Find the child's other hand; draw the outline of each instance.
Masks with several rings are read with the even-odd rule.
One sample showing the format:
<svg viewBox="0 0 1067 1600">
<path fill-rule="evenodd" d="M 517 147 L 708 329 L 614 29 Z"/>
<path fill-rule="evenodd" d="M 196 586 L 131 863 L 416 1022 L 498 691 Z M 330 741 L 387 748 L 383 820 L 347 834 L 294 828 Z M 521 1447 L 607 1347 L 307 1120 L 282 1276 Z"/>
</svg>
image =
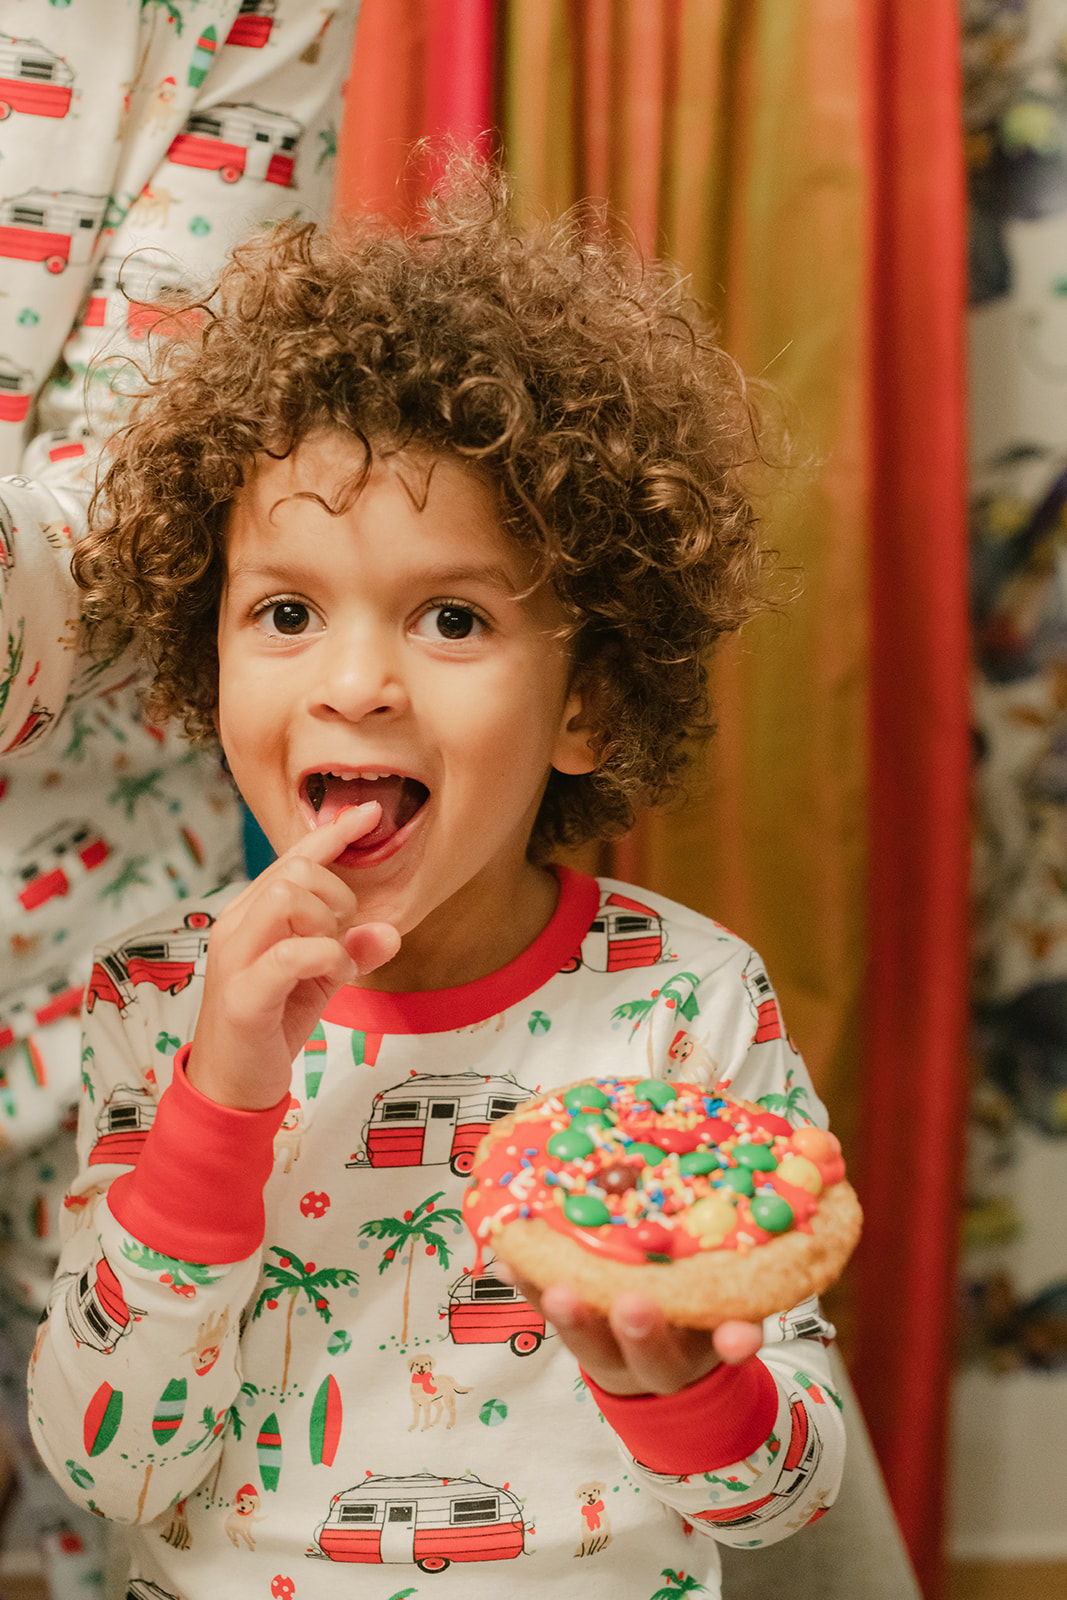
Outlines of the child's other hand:
<svg viewBox="0 0 1067 1600">
<path fill-rule="evenodd" d="M 288 1091 L 292 1063 L 336 990 L 394 957 L 401 939 L 393 927 L 382 922 L 353 926 L 358 910 L 356 895 L 329 867 L 347 845 L 371 831 L 379 819 L 380 806 L 371 802 L 342 811 L 332 822 L 314 830 L 272 864 L 223 910 L 213 928 L 209 947 L 203 1000 L 187 1067 L 187 1078 L 201 1093 L 223 1105 L 250 1110 L 268 1109 Z"/>
<path fill-rule="evenodd" d="M 519 1280 L 516 1286 L 555 1329 L 582 1368 L 604 1391 L 618 1395 L 671 1394 L 697 1381 L 721 1362 L 738 1364 L 756 1353 L 763 1343 L 761 1325 L 734 1320 L 722 1324 L 714 1332 L 671 1325 L 656 1301 L 633 1293 L 619 1295 L 607 1316 L 585 1305 L 569 1286 L 557 1283 L 539 1293 L 533 1285 Z"/>
</svg>

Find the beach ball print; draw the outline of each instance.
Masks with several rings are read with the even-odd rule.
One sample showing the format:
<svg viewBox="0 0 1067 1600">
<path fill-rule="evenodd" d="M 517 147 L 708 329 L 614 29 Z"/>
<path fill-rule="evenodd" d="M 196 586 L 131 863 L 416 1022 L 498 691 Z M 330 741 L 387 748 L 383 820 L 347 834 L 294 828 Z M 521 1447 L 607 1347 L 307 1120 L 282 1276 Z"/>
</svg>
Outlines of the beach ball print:
<svg viewBox="0 0 1067 1600">
<path fill-rule="evenodd" d="M 291 1600 L 295 1593 L 295 1583 L 289 1576 L 276 1575 L 271 1582 L 270 1593 L 274 1600 Z"/>
<path fill-rule="evenodd" d="M 315 1191 L 309 1191 L 300 1199 L 299 1206 L 302 1215 L 309 1218 L 320 1218 L 324 1216 L 330 1207 L 331 1203 L 330 1197 L 325 1192 Z"/>
<path fill-rule="evenodd" d="M 500 1424 L 506 1419 L 508 1412 L 507 1404 L 500 1399 L 494 1398 L 485 1402 L 481 1407 L 479 1413 L 479 1419 L 485 1426 L 495 1426 Z"/>
</svg>

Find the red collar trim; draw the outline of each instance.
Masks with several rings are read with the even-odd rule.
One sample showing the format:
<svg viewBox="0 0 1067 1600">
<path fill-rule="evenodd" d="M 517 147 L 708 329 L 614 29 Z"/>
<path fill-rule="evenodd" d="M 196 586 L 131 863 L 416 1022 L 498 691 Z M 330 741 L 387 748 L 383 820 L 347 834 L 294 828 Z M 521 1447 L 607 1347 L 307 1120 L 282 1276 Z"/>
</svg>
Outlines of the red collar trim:
<svg viewBox="0 0 1067 1600">
<path fill-rule="evenodd" d="M 526 998 L 548 981 L 577 951 L 599 906 L 599 886 L 593 878 L 563 866 L 553 868 L 560 882 L 560 895 L 554 914 L 535 942 L 502 969 L 470 983 L 443 990 L 396 993 L 351 987 L 342 988 L 331 998 L 323 1014 L 324 1020 L 364 1032 L 382 1034 L 414 1034 L 450 1031 L 482 1022 Z"/>
</svg>

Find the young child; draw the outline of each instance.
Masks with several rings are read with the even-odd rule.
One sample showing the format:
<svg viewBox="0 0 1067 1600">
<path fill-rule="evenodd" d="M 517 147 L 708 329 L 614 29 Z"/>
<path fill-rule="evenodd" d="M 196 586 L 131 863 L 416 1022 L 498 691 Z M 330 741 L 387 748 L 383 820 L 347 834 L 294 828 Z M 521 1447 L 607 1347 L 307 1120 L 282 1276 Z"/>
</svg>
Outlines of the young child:
<svg viewBox="0 0 1067 1600">
<path fill-rule="evenodd" d="M 622 1296 L 605 1320 L 558 1283 L 531 1305 L 490 1261 L 477 1274 L 458 1208 L 480 1134 L 533 1092 L 601 1073 L 717 1082 L 801 1121 L 825 1121 L 756 954 L 720 926 L 652 893 L 549 865 L 558 848 L 614 834 L 677 787 L 689 739 L 706 728 L 705 651 L 756 608 L 762 557 L 741 476 L 757 450 L 746 389 L 670 268 L 585 236 L 575 219 L 518 227 L 498 176 L 463 172 L 417 234 L 364 224 L 347 240 L 282 228 L 241 247 L 224 273 L 204 336 L 168 340 L 161 374 L 116 446 L 96 525 L 76 563 L 105 650 L 133 638 L 153 666 L 152 714 L 180 716 L 193 736 L 214 737 L 279 859 L 252 883 L 150 919 L 98 954 L 87 998 L 79 1175 L 67 1198 L 68 1236 L 30 1373 L 34 1435 L 55 1476 L 80 1503 L 133 1527 L 131 1592 L 173 1597 L 394 1595 L 485 1596 L 719 1594 L 717 1545 L 774 1542 L 822 1514 L 837 1492 L 844 1432 L 827 1383 L 829 1329 L 814 1302 L 709 1335 L 669 1327 L 643 1297 Z"/>
</svg>

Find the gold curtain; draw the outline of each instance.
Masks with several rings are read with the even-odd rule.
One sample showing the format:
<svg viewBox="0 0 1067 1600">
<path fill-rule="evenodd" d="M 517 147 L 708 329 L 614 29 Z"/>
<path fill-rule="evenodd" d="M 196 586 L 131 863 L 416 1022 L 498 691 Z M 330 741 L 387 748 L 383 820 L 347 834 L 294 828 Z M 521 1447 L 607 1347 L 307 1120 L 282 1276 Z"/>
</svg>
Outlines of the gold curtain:
<svg viewBox="0 0 1067 1600">
<path fill-rule="evenodd" d="M 831 0 L 511 0 L 504 10 L 502 129 L 505 159 L 530 201 L 556 209 L 584 196 L 604 197 L 643 247 L 680 259 L 718 318 L 723 344 L 750 376 L 762 376 L 787 398 L 797 424 L 795 461 L 763 504 L 768 542 L 779 552 L 779 592 L 800 592 L 782 611 L 761 618 L 721 652 L 712 679 L 719 727 L 693 797 L 682 812 L 647 819 L 615 850 L 615 870 L 724 921 L 761 949 L 780 994 L 787 1022 L 847 1143 L 855 1123 L 859 994 L 865 954 L 864 857 L 866 826 L 867 612 L 866 237 L 869 190 L 865 92 L 856 67 L 866 49 L 857 7 Z"/>
</svg>

